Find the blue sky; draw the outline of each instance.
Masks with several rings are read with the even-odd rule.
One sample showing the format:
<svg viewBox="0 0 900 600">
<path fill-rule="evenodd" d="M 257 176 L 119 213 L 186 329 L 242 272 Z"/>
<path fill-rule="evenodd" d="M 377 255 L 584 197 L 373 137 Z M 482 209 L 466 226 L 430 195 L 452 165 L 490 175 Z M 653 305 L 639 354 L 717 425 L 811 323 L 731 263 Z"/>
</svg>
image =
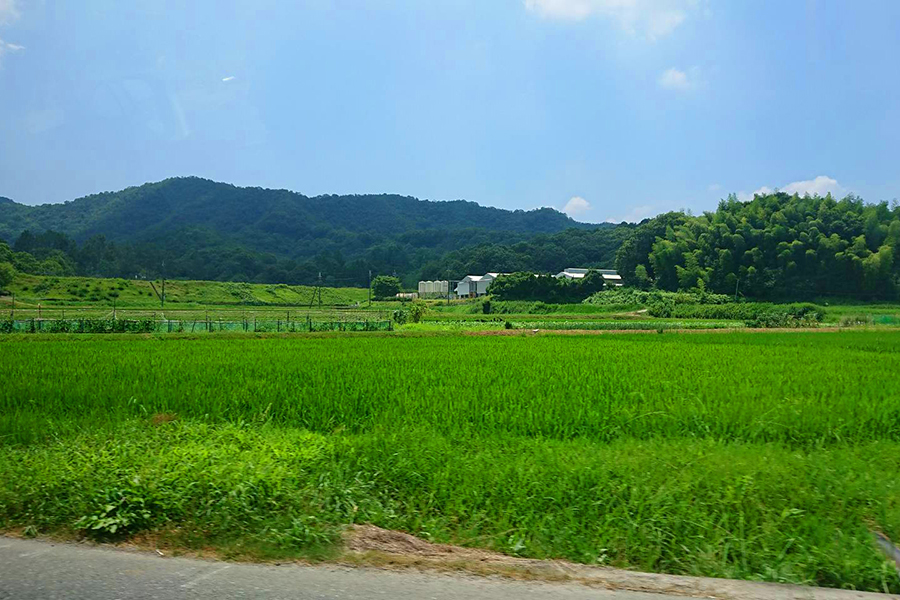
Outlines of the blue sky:
<svg viewBox="0 0 900 600">
<path fill-rule="evenodd" d="M 636 220 L 670 209 L 708 210 L 731 191 L 746 197 L 761 189 L 860 195 L 870 202 L 900 197 L 900 1 L 541 0 L 190 0 L 0 0 L 0 194 L 28 204 L 55 202 L 180 175 L 195 175 L 242 185 L 293 189 L 306 194 L 391 192 L 438 200 L 463 198 L 502 208 L 557 207 L 584 221 Z"/>
</svg>

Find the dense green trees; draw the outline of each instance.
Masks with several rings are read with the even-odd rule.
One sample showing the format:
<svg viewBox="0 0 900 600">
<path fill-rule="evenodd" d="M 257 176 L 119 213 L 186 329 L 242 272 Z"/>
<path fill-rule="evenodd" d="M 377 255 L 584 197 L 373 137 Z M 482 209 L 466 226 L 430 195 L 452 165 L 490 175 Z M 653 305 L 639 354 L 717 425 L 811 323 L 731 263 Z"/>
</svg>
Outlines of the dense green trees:
<svg viewBox="0 0 900 600">
<path fill-rule="evenodd" d="M 242 280 L 266 283 L 314 284 L 320 281 L 327 285 L 366 285 L 369 273 L 397 273 L 409 287 L 419 279 L 452 279 L 473 272 L 528 269 L 549 271 L 571 266 L 610 266 L 626 231 L 612 225 L 595 226 L 578 223 L 556 210 L 507 211 L 463 201 L 431 202 L 393 195 L 337 196 L 308 197 L 288 191 L 237 187 L 196 178 L 177 178 L 111 193 L 100 194 L 61 204 L 30 207 L 0 198 L 0 237 L 15 243 L 17 252 L 30 254 L 37 261 L 22 265 L 21 271 L 40 273 L 133 277 L 167 277 L 215 280 Z"/>
<path fill-rule="evenodd" d="M 372 294 L 377 299 L 382 299 L 391 298 L 401 291 L 401 283 L 399 279 L 392 276 L 385 276 L 381 275 L 374 278 L 371 283 Z"/>
<path fill-rule="evenodd" d="M 660 290 L 686 290 L 699 287 L 720 293 L 739 294 L 755 298 L 807 298 L 819 296 L 896 299 L 900 282 L 900 206 L 889 207 L 887 203 L 867 204 L 852 195 L 839 201 L 829 197 L 803 197 L 774 193 L 741 203 L 733 195 L 721 202 L 717 210 L 694 217 L 678 213 L 668 213 L 641 224 L 617 252 L 616 267 L 628 284 L 645 286 L 651 281 Z"/>
<path fill-rule="evenodd" d="M 16 272 L 13 266 L 8 262 L 0 262 L 0 293 L 13 282 Z"/>
<path fill-rule="evenodd" d="M 602 224 L 591 230 L 570 229 L 554 234 L 542 234 L 514 243 L 495 243 L 467 246 L 450 252 L 439 258 L 426 263 L 419 272 L 419 278 L 424 280 L 460 277 L 467 274 L 482 274 L 488 272 L 521 272 L 554 273 L 568 267 L 580 267 L 613 268 L 618 248 L 631 234 L 635 226 L 624 223 L 619 225 Z"/>
<path fill-rule="evenodd" d="M 574 229 L 552 235 L 541 235 L 514 243 L 500 243 L 466 246 L 448 253 L 432 249 L 410 248 L 397 242 L 376 245 L 351 259 L 346 259 L 340 249 L 330 252 L 322 252 L 306 260 L 287 258 L 271 253 L 256 252 L 200 230 L 194 230 L 172 238 L 167 244 L 156 243 L 116 244 L 99 235 L 92 236 L 79 245 L 66 236 L 52 231 L 38 234 L 26 231 L 14 243 L 15 253 L 7 247 L 8 257 L 0 259 L 13 263 L 19 271 L 36 274 L 155 278 L 164 274 L 170 278 L 179 278 L 270 283 L 344 285 L 366 286 L 369 273 L 398 273 L 408 288 L 421 279 L 454 279 L 469 273 L 482 273 L 495 270 L 510 272 L 520 270 L 553 272 L 569 266 L 612 266 L 619 243 L 633 228 L 629 224 L 589 230 Z"/>
<path fill-rule="evenodd" d="M 548 274 L 537 274 L 529 272 L 518 272 L 506 275 L 500 275 L 491 285 L 489 290 L 492 297 L 502 301 L 515 301 L 519 300 L 538 301 L 549 303 L 566 303 L 581 302 L 593 294 L 603 290 L 605 285 L 602 275 L 596 271 L 589 271 L 584 278 L 577 280 L 556 277 Z"/>
</svg>

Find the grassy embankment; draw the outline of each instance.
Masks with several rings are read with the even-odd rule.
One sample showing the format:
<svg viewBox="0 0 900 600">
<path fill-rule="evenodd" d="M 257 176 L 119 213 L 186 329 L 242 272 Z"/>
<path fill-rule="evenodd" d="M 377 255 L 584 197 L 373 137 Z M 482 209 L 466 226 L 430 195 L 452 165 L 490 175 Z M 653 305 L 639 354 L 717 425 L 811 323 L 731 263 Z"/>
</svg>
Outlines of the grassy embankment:
<svg viewBox="0 0 900 600">
<path fill-rule="evenodd" d="M 900 331 L 832 333 L 509 337 L 359 335 L 249 339 L 239 335 L 206 339 L 18 336 L 0 338 L 0 527 L 67 535 L 86 525 L 149 536 L 173 547 L 217 547 L 235 556 L 288 556 L 318 552 L 332 544 L 342 524 L 368 522 L 435 540 L 489 548 L 522 556 L 551 557 L 655 571 L 900 591 L 897 574 L 873 546 L 870 529 L 900 539 L 900 398 L 894 386 L 900 366 Z"/>
<path fill-rule="evenodd" d="M 110 313 L 114 305 L 121 315 L 134 317 L 164 314 L 173 316 L 198 314 L 213 310 L 215 317 L 238 318 L 251 310 L 255 313 L 284 312 L 281 308 L 317 309 L 320 303 L 314 287 L 223 282 L 167 280 L 165 289 L 166 305 L 161 308 L 159 296 L 162 292 L 162 281 L 155 281 L 77 277 L 48 277 L 19 274 L 7 291 L 15 294 L 16 314 L 21 318 L 37 317 L 39 304 L 44 318 L 59 318 L 65 311 L 66 316 L 100 317 Z M 326 307 L 366 305 L 368 290 L 359 288 L 321 288 L 321 304 Z M 5 312 L 12 309 L 12 295 L 0 297 L 0 310 Z M 383 303 L 379 308 L 383 310 L 390 307 L 391 303 Z"/>
</svg>

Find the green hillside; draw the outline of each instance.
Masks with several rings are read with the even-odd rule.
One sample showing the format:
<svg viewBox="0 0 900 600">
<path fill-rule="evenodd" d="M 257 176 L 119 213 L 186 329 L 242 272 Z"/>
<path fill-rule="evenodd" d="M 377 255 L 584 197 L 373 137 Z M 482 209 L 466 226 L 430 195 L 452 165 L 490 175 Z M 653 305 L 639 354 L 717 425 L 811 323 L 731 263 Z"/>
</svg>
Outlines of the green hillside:
<svg viewBox="0 0 900 600">
<path fill-rule="evenodd" d="M 92 195 L 69 202 L 31 207 L 13 203 L 4 207 L 0 220 L 0 235 L 10 240 L 26 229 L 59 231 L 81 241 L 99 233 L 113 241 L 147 241 L 166 237 L 170 232 L 193 227 L 201 227 L 220 234 L 234 235 L 250 247 L 263 250 L 296 251 L 297 243 L 317 239 L 334 230 L 350 233 L 368 233 L 378 236 L 393 236 L 414 231 L 452 231 L 473 229 L 527 233 L 555 232 L 571 227 L 588 227 L 553 209 L 545 208 L 529 211 L 511 211 L 488 207 L 465 201 L 437 202 L 390 194 L 307 197 L 296 192 L 258 188 L 244 188 L 194 177 L 169 179 L 119 191 Z"/>
<path fill-rule="evenodd" d="M 101 305 L 139 308 L 160 306 L 159 295 L 162 291 L 162 281 L 93 278 L 83 277 L 50 277 L 19 274 L 8 291 L 15 295 L 17 306 L 28 309 L 37 305 L 94 306 Z M 315 288 L 306 286 L 291 286 L 283 284 L 257 284 L 222 282 L 168 280 L 165 287 L 166 305 L 171 308 L 205 306 L 306 306 L 320 302 L 318 295 L 314 296 Z M 358 288 L 321 288 L 321 299 L 323 305 L 352 305 L 366 302 L 369 290 Z M 11 303 L 11 296 L 2 298 L 3 303 Z"/>
<path fill-rule="evenodd" d="M 299 284 L 316 284 L 320 276 L 328 285 L 366 285 L 369 273 L 396 274 L 410 284 L 421 277 L 457 277 L 466 273 L 445 273 L 472 267 L 507 270 L 529 268 L 560 269 L 570 265 L 570 250 L 580 246 L 579 262 L 608 267 L 630 226 L 582 224 L 551 208 L 509 211 L 465 201 L 436 202 L 395 195 L 306 196 L 291 191 L 241 187 L 192 177 L 169 179 L 119 191 L 93 195 L 64 203 L 28 207 L 5 199 L 0 205 L 0 234 L 16 251 L 32 253 L 40 262 L 55 250 L 69 257 L 72 269 L 25 267 L 24 271 L 47 274 L 158 278 L 164 271 L 169 277 Z M 512 250 L 516 244 L 529 242 L 540 235 L 539 251 Z"/>
</svg>

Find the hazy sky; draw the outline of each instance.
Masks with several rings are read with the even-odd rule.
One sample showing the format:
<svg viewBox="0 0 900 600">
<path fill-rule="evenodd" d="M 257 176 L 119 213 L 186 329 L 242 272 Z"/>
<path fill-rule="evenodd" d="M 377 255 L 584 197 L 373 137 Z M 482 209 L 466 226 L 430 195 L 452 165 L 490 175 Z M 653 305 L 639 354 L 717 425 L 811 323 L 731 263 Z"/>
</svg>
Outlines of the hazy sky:
<svg viewBox="0 0 900 600">
<path fill-rule="evenodd" d="M 127 0 L 0 0 L 0 194 L 28 204 L 60 201 L 180 175 L 195 175 L 242 185 L 287 188 L 307 194 L 392 192 L 431 199 L 466 199 L 506 208 L 558 207 L 582 221 L 635 220 L 669 209 L 711 210 L 729 191 L 747 195 L 763 188 L 859 194 L 870 202 L 900 197 L 900 5 L 899 1 L 529 0 Z"/>
</svg>

